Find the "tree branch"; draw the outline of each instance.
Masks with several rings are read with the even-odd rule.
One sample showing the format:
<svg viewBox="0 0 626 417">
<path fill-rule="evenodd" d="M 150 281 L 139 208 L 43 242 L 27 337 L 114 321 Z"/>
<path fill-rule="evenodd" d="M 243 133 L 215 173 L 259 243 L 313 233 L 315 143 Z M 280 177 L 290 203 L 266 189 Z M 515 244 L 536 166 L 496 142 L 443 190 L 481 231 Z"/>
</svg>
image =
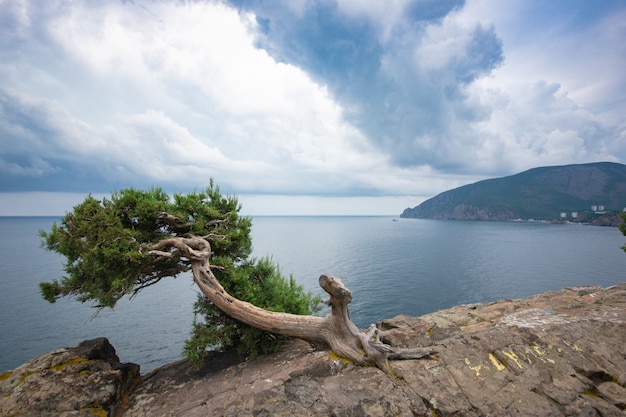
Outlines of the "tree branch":
<svg viewBox="0 0 626 417">
<path fill-rule="evenodd" d="M 258 329 L 282 335 L 304 339 L 317 347 L 329 347 L 335 354 L 348 359 L 357 364 L 373 364 L 388 373 L 392 373 L 387 359 L 417 359 L 433 354 L 434 350 L 429 348 L 401 349 L 384 344 L 381 340 L 379 331 L 373 323 L 367 332 L 360 331 L 350 319 L 348 305 L 352 300 L 352 293 L 339 278 L 328 275 L 321 275 L 319 281 L 320 285 L 329 295 L 329 299 L 324 302 L 331 307 L 331 313 L 325 317 L 307 316 L 268 311 L 233 297 L 225 290 L 213 273 L 209 262 L 211 251 L 209 241 L 199 237 L 174 237 L 160 242 L 152 247 L 149 254 L 166 257 L 175 252 L 190 260 L 194 281 L 201 291 L 213 304 L 231 317 Z M 164 251 L 165 247 L 171 250 Z"/>
<path fill-rule="evenodd" d="M 188 232 L 194 224 L 193 222 L 182 223 L 178 217 L 166 212 L 162 212 L 158 214 L 158 218 L 165 221 L 169 225 L 176 231 L 180 233 L 183 232 Z"/>
</svg>

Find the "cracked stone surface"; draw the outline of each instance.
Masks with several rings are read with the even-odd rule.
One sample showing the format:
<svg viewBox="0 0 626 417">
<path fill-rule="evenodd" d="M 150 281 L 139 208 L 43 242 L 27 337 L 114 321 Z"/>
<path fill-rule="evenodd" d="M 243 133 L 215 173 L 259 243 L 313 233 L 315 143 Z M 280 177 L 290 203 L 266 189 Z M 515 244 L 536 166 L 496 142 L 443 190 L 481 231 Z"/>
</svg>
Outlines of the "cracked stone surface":
<svg viewBox="0 0 626 417">
<path fill-rule="evenodd" d="M 224 369 L 194 374 L 184 362 L 156 372 L 146 378 L 133 395 L 125 417 L 152 416 L 425 416 L 623 416 L 626 408 L 626 284 L 610 288 L 590 287 L 569 288 L 518 300 L 504 300 L 487 304 L 464 305 L 419 317 L 400 316 L 378 323 L 386 343 L 404 347 L 435 346 L 438 353 L 430 359 L 391 362 L 396 377 L 389 377 L 376 368 L 356 367 L 324 352 L 315 352 L 304 342 L 293 342 L 280 353 L 229 366 L 224 358 Z"/>
<path fill-rule="evenodd" d="M 113 415 L 119 402 L 139 376 L 139 365 L 120 363 L 113 347 L 105 337 L 83 342 L 76 347 L 58 349 L 36 357 L 12 371 L 8 371 L 0 374 L 0 416 L 23 417 L 39 416 L 43 417 L 64 416 L 71 417 L 104 416 Z"/>
<path fill-rule="evenodd" d="M 464 305 L 418 317 L 400 316 L 377 323 L 385 342 L 398 347 L 434 346 L 437 354 L 424 360 L 392 361 L 393 377 L 373 367 L 358 367 L 327 352 L 313 350 L 304 341 L 292 340 L 278 353 L 243 362 L 231 353 L 214 353 L 203 369 L 196 371 L 185 361 L 167 365 L 143 377 L 132 393 L 121 402 L 118 396 L 108 396 L 103 415 L 131 417 L 156 416 L 340 416 L 624 416 L 626 409 L 626 283 L 609 288 L 591 287 L 568 288 L 517 300 L 504 300 L 492 303 Z M 85 361 L 64 356 L 58 366 L 42 367 L 51 375 L 57 371 L 55 379 L 38 378 L 37 385 L 24 383 L 36 372 L 36 362 L 1 376 L 0 407 L 4 415 L 54 415 L 49 406 L 45 414 L 34 408 L 24 414 L 7 414 L 4 407 L 19 394 L 26 404 L 37 405 L 42 392 L 59 391 L 61 397 L 74 395 L 63 384 L 75 387 L 82 377 L 96 380 L 100 367 L 88 368 Z M 64 412 L 57 415 L 86 415 L 100 410 L 88 409 L 89 402 L 77 410 Z M 111 392 L 104 377 L 102 385 L 89 388 L 95 393 Z"/>
</svg>

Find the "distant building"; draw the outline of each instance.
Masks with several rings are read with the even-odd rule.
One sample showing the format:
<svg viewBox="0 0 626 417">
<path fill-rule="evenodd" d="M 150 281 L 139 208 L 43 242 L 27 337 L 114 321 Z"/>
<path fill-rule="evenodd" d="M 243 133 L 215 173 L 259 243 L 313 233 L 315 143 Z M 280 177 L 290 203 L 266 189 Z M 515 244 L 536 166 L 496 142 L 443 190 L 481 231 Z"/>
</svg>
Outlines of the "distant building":
<svg viewBox="0 0 626 417">
<path fill-rule="evenodd" d="M 603 205 L 592 205 L 591 208 L 592 211 L 596 213 L 600 213 L 605 211 L 605 206 Z"/>
<path fill-rule="evenodd" d="M 578 218 L 578 212 L 572 212 L 571 215 L 572 218 Z"/>
<path fill-rule="evenodd" d="M 567 218 L 567 212 L 561 212 L 560 214 L 560 218 L 563 219 Z M 626 211 L 626 208 L 625 209 Z"/>
</svg>

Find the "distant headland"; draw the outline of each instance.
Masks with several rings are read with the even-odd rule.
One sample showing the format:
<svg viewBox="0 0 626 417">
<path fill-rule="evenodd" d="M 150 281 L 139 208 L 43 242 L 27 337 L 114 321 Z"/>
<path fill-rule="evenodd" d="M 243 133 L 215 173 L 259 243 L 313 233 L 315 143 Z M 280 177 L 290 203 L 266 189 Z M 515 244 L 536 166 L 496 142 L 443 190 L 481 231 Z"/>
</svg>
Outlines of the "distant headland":
<svg viewBox="0 0 626 417">
<path fill-rule="evenodd" d="M 626 210 L 626 165 L 608 162 L 535 168 L 510 176 L 481 181 L 444 192 L 428 200 L 413 208 L 408 208 L 401 214 L 402 218 L 493 221 L 531 220 L 557 222 L 573 222 L 607 226 L 616 226 L 622 223 L 620 213 Z"/>
</svg>

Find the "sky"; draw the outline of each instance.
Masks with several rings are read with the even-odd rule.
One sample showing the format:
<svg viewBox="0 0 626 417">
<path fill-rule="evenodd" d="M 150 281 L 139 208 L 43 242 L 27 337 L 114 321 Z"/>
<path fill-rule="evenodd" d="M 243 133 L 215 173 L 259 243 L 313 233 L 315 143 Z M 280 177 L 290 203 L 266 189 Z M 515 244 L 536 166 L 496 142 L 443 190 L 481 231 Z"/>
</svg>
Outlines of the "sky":
<svg viewBox="0 0 626 417">
<path fill-rule="evenodd" d="M 484 179 L 514 174 L 535 167 L 607 161 L 626 163 L 626 1 L 550 0 L 277 0 L 187 1 L 0 0 L 0 215 L 62 215 L 90 194 L 102 199 L 115 189 L 161 187 L 169 193 L 202 190 L 212 178 L 224 193 L 238 196 L 245 215 L 396 215 L 444 191 Z"/>
</svg>

